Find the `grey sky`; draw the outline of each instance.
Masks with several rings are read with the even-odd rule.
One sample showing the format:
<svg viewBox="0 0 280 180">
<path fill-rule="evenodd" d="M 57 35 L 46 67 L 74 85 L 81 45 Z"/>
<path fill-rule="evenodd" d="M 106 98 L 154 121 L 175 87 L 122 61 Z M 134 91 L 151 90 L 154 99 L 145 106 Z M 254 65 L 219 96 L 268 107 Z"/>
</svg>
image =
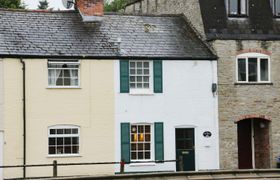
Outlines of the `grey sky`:
<svg viewBox="0 0 280 180">
<path fill-rule="evenodd" d="M 48 0 L 49 4 L 49 8 L 54 8 L 55 10 L 59 9 L 61 10 L 65 10 L 65 9 L 62 4 L 62 0 Z M 27 5 L 27 9 L 36 9 L 38 8 L 39 0 L 21 0 Z"/>
<path fill-rule="evenodd" d="M 62 4 L 62 0 L 48 0 L 49 4 L 49 8 L 54 8 L 54 10 L 60 9 L 61 10 L 65 10 L 65 9 Z M 27 5 L 27 9 L 36 9 L 38 8 L 39 0 L 21 0 Z M 108 2 L 114 1 L 112 0 L 108 0 Z"/>
</svg>

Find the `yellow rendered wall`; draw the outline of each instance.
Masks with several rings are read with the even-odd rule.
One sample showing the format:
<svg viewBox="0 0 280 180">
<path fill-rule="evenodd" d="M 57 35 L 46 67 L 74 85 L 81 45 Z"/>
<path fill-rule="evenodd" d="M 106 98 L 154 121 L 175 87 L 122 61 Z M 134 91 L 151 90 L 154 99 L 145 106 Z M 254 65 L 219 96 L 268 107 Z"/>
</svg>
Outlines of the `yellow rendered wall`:
<svg viewBox="0 0 280 180">
<path fill-rule="evenodd" d="M 113 75 L 114 73 L 113 64 L 113 60 L 81 60 L 80 71 L 80 88 L 74 89 L 54 89 L 48 88 L 48 80 L 47 59 L 24 59 L 26 66 L 26 81 L 27 137 L 27 164 L 39 164 L 51 163 L 56 160 L 60 163 L 83 162 L 109 162 L 114 161 L 114 91 Z M 22 143 L 22 66 L 19 59 L 4 59 L 4 99 L 5 103 L 4 108 L 4 138 L 5 142 L 4 149 L 4 165 L 13 165 L 22 164 L 23 150 Z M 76 125 L 80 126 L 80 156 L 74 157 L 48 157 L 48 127 L 54 125 Z M 58 176 L 79 175 L 114 174 L 114 165 L 99 165 L 97 166 L 83 166 L 61 167 L 58 170 Z M 27 168 L 27 176 L 48 176 L 52 175 L 52 167 L 42 167 L 38 168 Z M 4 178 L 18 177 L 22 177 L 22 169 L 11 169 L 4 171 Z"/>
</svg>

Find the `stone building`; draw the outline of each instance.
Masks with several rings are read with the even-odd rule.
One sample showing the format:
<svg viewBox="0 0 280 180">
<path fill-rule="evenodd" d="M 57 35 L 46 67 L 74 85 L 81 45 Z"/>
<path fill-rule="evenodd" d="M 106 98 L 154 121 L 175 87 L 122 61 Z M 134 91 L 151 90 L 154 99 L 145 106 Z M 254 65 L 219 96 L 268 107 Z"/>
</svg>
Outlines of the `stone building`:
<svg viewBox="0 0 280 180">
<path fill-rule="evenodd" d="M 279 142 L 280 131 L 278 127 L 280 126 L 279 118 L 280 98 L 280 77 L 278 73 L 280 69 L 280 64 L 279 60 L 280 54 L 280 23 L 279 19 L 280 11 L 280 1 L 274 0 L 173 0 L 141 0 L 130 3 L 126 8 L 126 13 L 149 13 L 164 14 L 183 13 L 201 35 L 201 38 L 209 43 L 216 53 L 219 58 L 218 63 L 218 82 L 219 104 L 220 163 L 221 169 L 250 168 L 271 168 L 276 167 L 276 158 L 280 155 Z"/>
</svg>

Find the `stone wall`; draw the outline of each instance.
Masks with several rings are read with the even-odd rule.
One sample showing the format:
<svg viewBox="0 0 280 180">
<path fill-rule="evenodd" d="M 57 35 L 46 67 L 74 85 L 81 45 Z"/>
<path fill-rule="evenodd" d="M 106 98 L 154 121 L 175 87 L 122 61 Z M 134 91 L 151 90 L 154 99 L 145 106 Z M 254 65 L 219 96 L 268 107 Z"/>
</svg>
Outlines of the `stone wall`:
<svg viewBox="0 0 280 180">
<path fill-rule="evenodd" d="M 240 117 L 244 117 L 252 115 L 256 115 L 270 117 L 271 121 L 270 126 L 270 167 L 276 167 L 276 157 L 280 155 L 280 143 L 279 139 L 280 135 L 280 118 L 279 114 L 280 104 L 280 76 L 278 76 L 280 69 L 280 63 L 279 59 L 280 55 L 280 51 L 276 50 L 280 48 L 280 42 L 272 41 L 250 41 L 218 40 L 213 42 L 213 46 L 216 51 L 219 58 L 218 63 L 218 75 L 219 81 L 218 85 L 219 89 L 219 116 L 220 138 L 220 161 L 221 169 L 233 169 L 238 168 L 238 158 L 237 135 L 237 125 L 235 121 L 240 119 Z M 252 49 L 258 51 L 271 52 L 271 77 L 272 84 L 256 84 L 246 85 L 236 84 L 236 56 L 239 51 L 251 51 Z"/>
<path fill-rule="evenodd" d="M 136 3 L 130 5 L 126 7 L 125 11 L 126 13 L 141 14 L 184 14 L 190 22 L 201 35 L 204 39 L 204 36 L 205 38 L 203 25 L 200 8 L 198 0 L 143 0 Z"/>
</svg>

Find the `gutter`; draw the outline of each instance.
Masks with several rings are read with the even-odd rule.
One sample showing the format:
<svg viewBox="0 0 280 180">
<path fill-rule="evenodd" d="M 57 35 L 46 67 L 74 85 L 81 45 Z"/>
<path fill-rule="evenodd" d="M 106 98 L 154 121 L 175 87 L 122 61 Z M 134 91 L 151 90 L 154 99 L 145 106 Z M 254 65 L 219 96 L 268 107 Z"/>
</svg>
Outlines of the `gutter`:
<svg viewBox="0 0 280 180">
<path fill-rule="evenodd" d="M 188 56 L 168 57 L 154 56 L 156 57 L 148 56 L 82 56 L 58 55 L 20 55 L 4 54 L 0 54 L 0 58 L 21 58 L 19 59 L 25 58 L 34 59 L 38 58 L 47 59 L 80 59 L 99 60 L 200 60 L 207 61 L 212 60 L 216 60 L 219 58 L 215 55 L 212 55 L 208 57 L 198 57 Z"/>
<path fill-rule="evenodd" d="M 26 73 L 25 62 L 23 60 L 21 56 L 20 61 L 22 65 L 23 81 L 23 178 L 26 178 L 26 166 L 25 168 L 26 162 L 26 77 L 25 79 Z"/>
</svg>

